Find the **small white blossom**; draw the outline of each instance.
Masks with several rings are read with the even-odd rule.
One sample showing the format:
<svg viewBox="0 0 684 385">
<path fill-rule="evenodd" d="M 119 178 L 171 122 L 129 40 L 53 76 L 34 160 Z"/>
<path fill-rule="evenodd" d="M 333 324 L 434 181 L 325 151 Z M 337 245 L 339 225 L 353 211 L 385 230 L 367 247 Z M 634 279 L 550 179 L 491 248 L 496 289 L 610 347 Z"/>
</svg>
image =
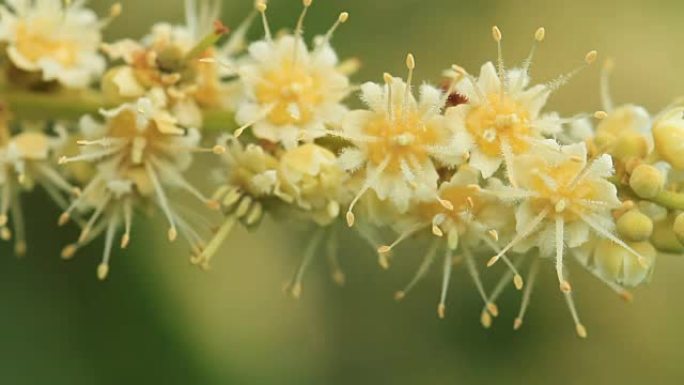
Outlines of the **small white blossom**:
<svg viewBox="0 0 684 385">
<path fill-rule="evenodd" d="M 6 52 L 13 65 L 22 70 L 30 72 L 40 72 L 44 81 L 56 81 L 68 88 L 85 88 L 105 70 L 105 60 L 98 52 L 101 39 L 101 29 L 106 23 L 99 20 L 94 12 L 83 7 L 83 0 L 67 4 L 61 0 L 7 0 L 6 5 L 0 6 L 0 42 L 7 44 Z"/>
</svg>

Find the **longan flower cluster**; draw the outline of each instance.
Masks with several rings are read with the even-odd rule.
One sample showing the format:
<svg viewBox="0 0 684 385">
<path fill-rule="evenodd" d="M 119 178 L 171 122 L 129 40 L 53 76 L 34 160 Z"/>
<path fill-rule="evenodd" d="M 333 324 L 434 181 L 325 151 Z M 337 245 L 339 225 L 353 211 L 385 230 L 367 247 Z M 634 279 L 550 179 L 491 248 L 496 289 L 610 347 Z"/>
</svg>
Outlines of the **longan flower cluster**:
<svg viewBox="0 0 684 385">
<path fill-rule="evenodd" d="M 360 65 L 357 59 L 339 60 L 331 40 L 350 15 L 342 11 L 329 30 L 316 37 L 304 36 L 304 23 L 313 0 L 302 0 L 303 10 L 292 31 L 271 32 L 265 0 L 256 0 L 254 12 L 233 32 L 219 21 L 219 0 L 187 0 L 185 24 L 156 23 L 144 37 L 103 43 L 101 31 L 123 11 L 117 3 L 102 20 L 79 1 L 43 0 L 8 0 L 0 9 L 0 43 L 3 69 L 0 120 L 0 235 L 3 240 L 14 238 L 16 255 L 24 255 L 27 246 L 20 202 L 22 193 L 39 186 L 64 210 L 57 224 L 75 223 L 82 230 L 77 240 L 61 250 L 67 260 L 100 236 L 105 244 L 96 275 L 107 278 L 115 245 L 126 248 L 134 241 L 133 228 L 141 214 L 157 213 L 165 219 L 167 240 L 175 242 L 179 235 L 188 243 L 191 262 L 207 270 L 236 225 L 255 230 L 268 214 L 274 219 L 312 227 L 302 260 L 287 290 L 299 298 L 306 270 L 319 252 L 327 255 L 334 281 L 341 284 L 346 280 L 338 256 L 338 233 L 348 227 L 372 246 L 383 269 L 389 268 L 403 242 L 426 242 L 426 254 L 415 275 L 395 296 L 400 301 L 427 275 L 431 266 L 441 254 L 442 284 L 437 310 L 440 319 L 446 317 L 447 295 L 453 268 L 463 263 L 482 301 L 481 323 L 488 328 L 499 315 L 497 300 L 508 284 L 521 291 L 521 306 L 512 326 L 521 328 L 538 272 L 549 263 L 580 337 L 588 335 L 574 303 L 570 269 L 583 268 L 625 299 L 632 299 L 629 289 L 650 280 L 657 255 L 684 253 L 684 103 L 676 102 L 655 116 L 636 105 L 614 106 L 608 91 L 609 63 L 604 67 L 601 95 L 604 105 L 600 111 L 564 118 L 545 107 L 550 96 L 598 58 L 595 51 L 588 52 L 579 66 L 549 82 L 534 84 L 530 72 L 535 52 L 546 36 L 543 27 L 535 31 L 532 49 L 519 67 L 505 67 L 500 28 L 491 28 L 498 52 L 497 61 L 484 63 L 475 77 L 456 63 L 443 72 L 442 86 L 415 85 L 416 57 L 406 55 L 406 78 L 384 73 L 379 82 L 352 83 L 350 77 Z M 250 43 L 245 39 L 256 18 L 260 18 L 264 37 Z M 501 274 L 490 290 L 485 276 Z M 362 108 L 350 109 L 357 90 Z M 494 270 L 500 260 L 506 270 Z"/>
</svg>

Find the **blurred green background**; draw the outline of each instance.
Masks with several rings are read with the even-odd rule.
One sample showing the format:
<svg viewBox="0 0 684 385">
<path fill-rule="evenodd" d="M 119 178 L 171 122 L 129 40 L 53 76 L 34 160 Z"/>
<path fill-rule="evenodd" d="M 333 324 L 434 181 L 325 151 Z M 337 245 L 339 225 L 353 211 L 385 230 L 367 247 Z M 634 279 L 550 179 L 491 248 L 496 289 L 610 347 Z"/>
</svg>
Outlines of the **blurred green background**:
<svg viewBox="0 0 684 385">
<path fill-rule="evenodd" d="M 545 265 L 524 328 L 514 333 L 511 327 L 518 304 L 518 294 L 509 292 L 499 302 L 502 313 L 491 330 L 483 330 L 478 322 L 481 304 L 463 269 L 454 272 L 446 321 L 437 320 L 435 312 L 440 282 L 438 268 L 401 304 L 393 302 L 392 293 L 410 279 L 422 256 L 418 247 L 402 253 L 389 273 L 381 271 L 372 250 L 348 234 L 341 256 L 349 284 L 341 290 L 331 282 L 323 258 L 318 259 L 306 276 L 303 298 L 296 302 L 281 292 L 300 260 L 307 231 L 292 232 L 269 221 L 255 235 L 236 230 L 207 274 L 189 266 L 184 247 L 165 244 L 162 232 L 148 232 L 140 225 L 132 250 L 115 256 L 109 281 L 100 284 L 94 277 L 102 243 L 86 248 L 73 262 L 58 259 L 60 247 L 76 237 L 75 229 L 53 231 L 58 213 L 39 191 L 26 198 L 31 251 L 24 260 L 14 259 L 7 244 L 0 244 L 0 384 L 426 384 L 598 384 L 680 384 L 684 378 L 684 327 L 680 294 L 684 288 L 684 260 L 666 255 L 659 259 L 653 283 L 637 290 L 635 303 L 627 305 L 576 265 L 571 266 L 578 305 L 590 339 L 578 340 L 549 265 Z M 308 36 L 326 30 L 341 9 L 351 12 L 350 22 L 337 33 L 335 44 L 342 57 L 359 56 L 365 65 L 354 80 L 378 80 L 383 72 L 403 73 L 403 58 L 409 50 L 417 56 L 417 78 L 437 82 L 441 70 L 456 62 L 474 73 L 484 61 L 494 59 L 495 47 L 489 33 L 491 25 L 498 24 L 504 33 L 504 52 L 509 65 L 524 59 L 537 26 L 546 26 L 547 38 L 535 61 L 533 77 L 545 81 L 575 66 L 590 48 L 616 60 L 612 93 L 618 102 L 638 102 L 654 113 L 684 91 L 681 16 L 684 6 L 680 0 L 565 1 L 343 0 L 318 0 L 306 23 Z M 182 0 L 123 0 L 125 14 L 107 32 L 108 38 L 141 36 L 154 21 L 181 21 Z M 597 67 L 582 73 L 552 98 L 550 106 L 565 114 L 599 109 Z M 268 11 L 274 28 L 293 26 L 300 9 L 299 0 L 272 0 Z M 252 0 L 225 0 L 223 21 L 234 26 L 249 12 Z M 92 5 L 104 14 L 110 0 L 91 0 Z"/>
</svg>

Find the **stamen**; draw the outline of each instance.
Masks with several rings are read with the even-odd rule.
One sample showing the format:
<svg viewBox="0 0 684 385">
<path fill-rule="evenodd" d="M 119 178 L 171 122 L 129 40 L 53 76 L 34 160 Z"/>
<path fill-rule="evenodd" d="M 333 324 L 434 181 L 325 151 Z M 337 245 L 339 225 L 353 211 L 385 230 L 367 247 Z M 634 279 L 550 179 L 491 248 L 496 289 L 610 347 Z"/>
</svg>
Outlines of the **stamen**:
<svg viewBox="0 0 684 385">
<path fill-rule="evenodd" d="M 360 199 L 372 186 L 382 174 L 389 164 L 393 156 L 389 155 L 381 162 L 376 169 L 373 175 L 367 178 L 362 187 L 350 204 L 350 205 L 346 214 L 346 220 L 349 227 L 353 226 L 355 221 L 355 217 L 353 213 L 353 209 Z"/>
<path fill-rule="evenodd" d="M 264 30 L 265 34 L 265 38 L 268 42 L 272 42 L 272 36 L 266 14 L 267 6 L 265 0 L 257 0 L 256 5 L 255 4 L 256 9 L 261 15 Z"/>
<path fill-rule="evenodd" d="M 405 287 L 404 289 L 396 292 L 395 295 L 395 300 L 399 301 L 403 299 L 413 288 L 418 282 L 423 279 L 428 272 L 434 260 L 437 253 L 439 243 L 437 241 L 433 241 L 431 246 L 424 258 L 416 273 L 409 283 Z"/>
<path fill-rule="evenodd" d="M 160 171 L 165 171 L 166 176 L 173 179 L 173 181 L 180 189 L 185 190 L 201 202 L 205 204 L 209 207 L 216 210 L 220 209 L 220 205 L 218 202 L 211 200 L 206 197 L 195 187 L 190 183 L 175 169 L 171 165 L 166 165 L 154 156 L 150 156 L 150 163 Z"/>
<path fill-rule="evenodd" d="M 316 53 L 323 47 L 329 44 L 335 32 L 339 27 L 342 24 L 346 23 L 349 17 L 349 13 L 345 12 L 341 12 L 336 22 L 333 25 L 327 32 L 323 38 L 318 43 Z"/>
<path fill-rule="evenodd" d="M 492 35 L 497 44 L 497 71 L 500 83 L 500 100 L 503 101 L 505 92 L 505 72 L 503 56 L 501 40 L 502 40 L 502 34 L 500 30 L 497 26 L 492 26 Z"/>
<path fill-rule="evenodd" d="M 346 281 L 346 277 L 341 267 L 338 256 L 338 237 L 335 228 L 331 228 L 327 244 L 326 245 L 326 250 L 328 258 L 328 262 L 330 267 L 331 276 L 334 282 L 340 286 L 344 285 Z"/>
<path fill-rule="evenodd" d="M 408 113 L 409 100 L 411 95 L 412 90 L 413 73 L 416 65 L 414 56 L 410 52 L 406 58 L 406 65 L 408 69 L 408 72 L 402 110 L 401 114 L 402 114 L 403 119 L 407 119 Z"/>
<path fill-rule="evenodd" d="M 123 8 L 121 3 L 115 3 L 110 7 L 108 15 L 104 18 L 98 23 L 100 29 L 104 29 L 108 27 L 113 21 L 121 15 Z M 73 2 L 70 0 L 64 0 L 67 7 Z M 65 8 L 64 16 L 66 16 L 66 10 Z"/>
<path fill-rule="evenodd" d="M 58 173 L 51 167 L 45 165 L 41 163 L 37 163 L 36 166 L 38 171 L 51 183 L 58 188 L 65 192 L 70 193 L 76 195 L 80 195 L 80 190 L 71 185 Z"/>
<path fill-rule="evenodd" d="M 539 258 L 535 258 L 531 266 L 526 279 L 527 285 L 524 291 L 520 309 L 518 314 L 514 322 L 513 330 L 518 330 L 522 326 L 525 314 L 529 305 L 532 291 L 538 274 L 539 268 Z"/>
<path fill-rule="evenodd" d="M 446 301 L 449 283 L 454 262 L 452 255 L 452 250 L 449 248 L 447 248 L 444 259 L 443 268 L 443 272 L 441 290 L 440 299 L 437 310 L 438 315 L 441 320 L 445 318 L 446 305 Z"/>
<path fill-rule="evenodd" d="M 77 199 L 73 200 L 71 204 L 60 216 L 58 222 L 58 226 L 63 226 L 69 222 L 71 212 L 77 208 L 85 199 L 96 187 L 101 186 L 100 183 L 102 181 L 100 176 L 95 176 L 88 184 L 82 192 Z"/>
<path fill-rule="evenodd" d="M 289 286 L 291 294 L 295 299 L 299 299 L 302 292 L 302 279 L 316 252 L 323 238 L 324 232 L 322 231 L 318 231 L 311 240 L 308 245 L 301 263 L 295 274 L 294 278 Z"/>
<path fill-rule="evenodd" d="M 510 282 L 514 275 L 514 270 L 507 270 L 505 274 L 499 279 L 489 297 L 487 303 L 495 303 L 505 288 Z M 491 317 L 487 317 L 486 315 L 488 312 L 486 305 L 482 310 L 481 315 L 481 320 L 486 320 L 483 323 L 483 327 L 488 328 L 491 326 Z"/>
<path fill-rule="evenodd" d="M 377 248 L 377 251 L 379 255 L 379 260 L 380 264 L 384 269 L 388 269 L 389 265 L 388 254 L 397 246 L 405 240 L 421 230 L 425 229 L 426 225 L 420 224 L 406 230 L 399 235 L 397 239 L 393 243 L 389 245 L 384 245 Z"/>
<path fill-rule="evenodd" d="M 546 208 L 541 212 L 531 221 L 527 225 L 522 231 L 517 233 L 513 240 L 506 246 L 495 256 L 490 259 L 487 264 L 488 268 L 492 266 L 506 253 L 513 247 L 532 233 L 536 228 L 546 217 L 550 209 Z"/>
<path fill-rule="evenodd" d="M 612 98 L 610 94 L 610 77 L 612 73 L 614 67 L 614 63 L 611 59 L 607 59 L 604 63 L 601 70 L 600 91 L 602 106 L 604 110 L 609 112 L 613 110 L 614 104 Z"/>
<path fill-rule="evenodd" d="M 128 197 L 123 203 L 124 228 L 124 235 L 122 236 L 120 245 L 121 249 L 127 248 L 130 242 L 131 235 L 132 219 L 132 205 L 131 201 Z"/>
<path fill-rule="evenodd" d="M 269 115 L 275 106 L 276 105 L 267 105 L 263 110 L 255 119 L 249 122 L 235 130 L 233 134 L 235 138 L 239 138 L 244 132 L 244 131 Z"/>
<path fill-rule="evenodd" d="M 523 63 L 522 70 L 523 75 L 518 80 L 518 87 L 522 87 L 522 83 L 525 77 L 529 76 L 530 68 L 532 64 L 537 48 L 542 41 L 544 40 L 545 36 L 545 30 L 542 26 L 536 30 L 534 37 L 534 41 L 529 54 Z"/>
<path fill-rule="evenodd" d="M 78 242 L 83 244 L 88 239 L 93 228 L 109 203 L 111 199 L 111 194 L 107 193 L 105 197 L 96 207 L 94 212 L 82 230 L 79 237 Z"/>
<path fill-rule="evenodd" d="M 70 163 L 82 161 L 91 161 L 98 160 L 107 156 L 112 155 L 120 151 L 121 147 L 117 145 L 105 149 L 101 151 L 84 154 L 72 157 L 62 156 L 59 158 L 58 163 L 60 165 L 64 165 Z"/>
<path fill-rule="evenodd" d="M 590 65 L 596 60 L 597 56 L 597 51 L 591 51 L 586 54 L 584 59 L 584 63 L 573 70 L 567 73 L 560 76 L 556 79 L 550 82 L 546 85 L 545 89 L 552 92 L 558 89 L 567 83 L 575 76 Z"/>
<path fill-rule="evenodd" d="M 208 269 L 210 261 L 216 253 L 226 238 L 230 233 L 234 226 L 237 220 L 236 216 L 232 215 L 229 215 L 205 248 L 202 253 L 197 259 L 197 263 L 201 264 L 202 268 Z"/>
<path fill-rule="evenodd" d="M 392 121 L 394 120 L 393 105 L 392 85 L 394 80 L 391 74 L 387 73 L 383 73 L 383 78 L 387 88 L 387 110 L 388 120 Z"/>
<path fill-rule="evenodd" d="M 596 111 L 593 116 L 597 119 L 599 120 L 603 120 L 603 119 L 607 118 L 608 114 L 604 111 Z"/>
<path fill-rule="evenodd" d="M 301 13 L 295 28 L 294 35 L 295 39 L 294 40 L 294 48 L 292 65 L 295 66 L 297 62 L 299 48 L 299 44 L 302 37 L 303 31 L 303 24 L 309 8 L 311 5 L 313 0 L 303 0 L 302 2 L 304 7 Z"/>
<path fill-rule="evenodd" d="M 167 220 L 169 223 L 170 227 L 168 231 L 168 239 L 172 242 L 176 240 L 177 236 L 177 231 L 172 211 L 168 202 L 168 200 L 161 184 L 158 179 L 157 175 L 152 166 L 150 162 L 145 162 L 145 168 L 150 179 L 154 187 L 158 200 L 159 205 L 162 210 L 167 218 Z"/>
<path fill-rule="evenodd" d="M 97 275 L 99 280 L 106 280 L 109 270 L 109 262 L 113 246 L 113 242 L 115 234 L 116 229 L 118 225 L 118 215 L 112 215 L 109 219 L 106 232 L 105 243 L 102 260 L 100 264 L 97 269 Z"/>
<path fill-rule="evenodd" d="M 469 249 L 465 248 L 464 250 L 464 254 L 468 271 L 484 303 L 487 310 L 493 317 L 497 317 L 499 313 L 498 308 L 494 303 L 489 302 L 480 277 L 474 259 Z"/>
<path fill-rule="evenodd" d="M 575 324 L 576 330 L 577 335 L 581 338 L 587 338 L 587 333 L 586 329 L 579 319 L 578 313 L 571 293 L 564 293 L 565 298 Z"/>
<path fill-rule="evenodd" d="M 563 267 L 564 269 L 563 260 L 564 238 L 564 221 L 561 216 L 557 216 L 555 220 L 556 234 L 555 233 L 556 239 L 555 241 L 556 245 L 556 257 L 555 266 L 560 287 L 560 290 L 565 293 L 571 292 L 571 286 L 564 276 Z"/>
<path fill-rule="evenodd" d="M 509 271 L 513 274 L 512 276 L 514 285 L 517 290 L 523 290 L 524 282 L 522 277 L 519 273 L 515 264 L 514 265 L 506 255 L 502 255 L 501 258 L 507 266 Z M 479 237 L 489 246 L 492 250 L 497 251 L 499 250 L 499 246 L 494 242 L 490 239 L 484 236 Z"/>
<path fill-rule="evenodd" d="M 186 55 L 184 59 L 185 62 L 188 63 L 199 57 L 206 52 L 209 48 L 214 46 L 223 36 L 229 32 L 229 30 L 224 24 L 217 20 L 214 22 L 214 26 L 213 30 L 209 33 L 196 44 Z"/>
</svg>

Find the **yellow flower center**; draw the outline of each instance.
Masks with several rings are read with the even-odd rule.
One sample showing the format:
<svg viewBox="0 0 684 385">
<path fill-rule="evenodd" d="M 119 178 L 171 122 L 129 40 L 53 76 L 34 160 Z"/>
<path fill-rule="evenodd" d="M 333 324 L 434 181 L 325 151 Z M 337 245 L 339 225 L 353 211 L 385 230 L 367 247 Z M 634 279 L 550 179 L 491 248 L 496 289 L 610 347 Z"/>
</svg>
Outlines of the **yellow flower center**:
<svg viewBox="0 0 684 385">
<path fill-rule="evenodd" d="M 436 201 L 421 204 L 417 212 L 423 217 L 429 220 L 440 214 L 444 214 L 455 223 L 460 224 L 462 221 L 461 213 L 468 212 L 476 216 L 484 207 L 485 203 L 480 194 L 477 187 L 473 186 L 450 186 L 442 189 L 439 193 L 440 198 L 451 203 L 453 210 L 448 210 L 440 203 Z"/>
<path fill-rule="evenodd" d="M 487 96 L 488 103 L 471 110 L 466 118 L 466 128 L 475 139 L 479 149 L 485 154 L 491 157 L 497 157 L 501 155 L 501 146 L 503 141 L 507 142 L 514 154 L 524 153 L 527 149 L 529 144 L 524 139 L 530 135 L 529 116 L 528 111 L 517 103 L 505 96 L 502 101 L 499 93 L 494 93 Z"/>
<path fill-rule="evenodd" d="M 273 125 L 305 124 L 312 119 L 312 110 L 324 100 L 320 88 L 320 80 L 300 66 L 286 63 L 278 69 L 267 72 L 262 75 L 262 80 L 256 88 L 256 97 L 261 104 L 274 105 L 268 116 Z"/>
<path fill-rule="evenodd" d="M 598 187 L 588 178 L 583 178 L 577 181 L 577 176 L 583 169 L 583 163 L 575 160 L 570 160 L 553 167 L 549 166 L 541 167 L 538 173 L 532 177 L 529 189 L 538 195 L 531 201 L 534 211 L 538 213 L 547 209 L 552 217 L 561 216 L 566 223 L 578 219 L 577 213 L 587 212 L 587 207 L 584 203 L 597 200 L 598 195 Z"/>
<path fill-rule="evenodd" d="M 35 62 L 44 57 L 48 57 L 58 62 L 65 67 L 73 67 L 76 63 L 79 50 L 78 46 L 73 40 L 67 39 L 57 36 L 51 36 L 50 31 L 54 31 L 51 20 L 44 20 L 39 19 L 30 21 L 32 23 L 22 22 L 18 23 L 15 33 L 16 40 L 15 45 L 18 51 L 29 60 Z"/>
<path fill-rule="evenodd" d="M 382 113 L 377 114 L 364 128 L 364 133 L 374 139 L 367 144 L 368 160 L 373 165 L 381 165 L 389 156 L 390 158 L 386 171 L 392 173 L 401 172 L 401 165 L 402 159 L 411 165 L 415 162 L 422 163 L 429 159 L 428 147 L 439 143 L 443 135 L 438 125 L 423 121 L 419 113 L 414 111 L 399 112 L 393 119 Z"/>
</svg>

